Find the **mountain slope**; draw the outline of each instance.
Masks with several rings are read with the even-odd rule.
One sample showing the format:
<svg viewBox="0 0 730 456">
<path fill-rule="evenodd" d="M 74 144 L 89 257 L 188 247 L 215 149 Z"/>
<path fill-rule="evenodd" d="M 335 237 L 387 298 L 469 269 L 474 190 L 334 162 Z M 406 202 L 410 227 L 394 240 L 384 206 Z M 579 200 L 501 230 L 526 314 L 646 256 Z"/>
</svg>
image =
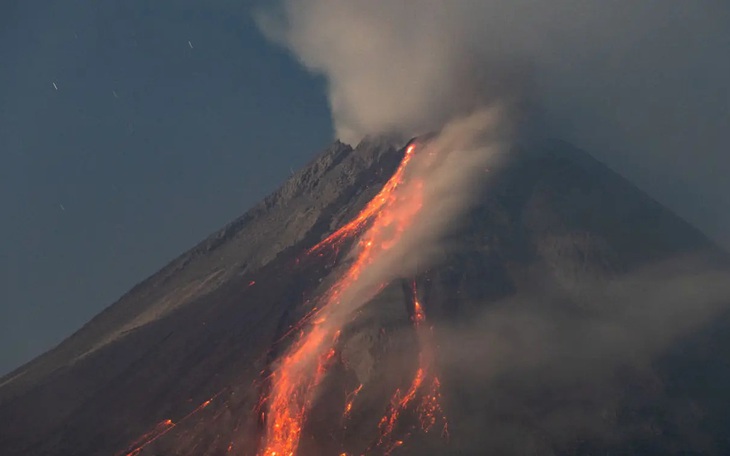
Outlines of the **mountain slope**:
<svg viewBox="0 0 730 456">
<path fill-rule="evenodd" d="M 594 454 L 721 454 L 730 448 L 720 424 L 730 422 L 726 412 L 715 406 L 730 375 L 730 356 L 722 349 L 729 326 L 724 310 L 730 295 L 725 285 L 728 257 L 696 230 L 586 154 L 558 141 L 520 148 L 485 180 L 480 202 L 444 243 L 441 261 L 414 277 L 440 346 L 444 404 L 452 435 L 447 443 L 437 435 L 413 436 L 400 454 Z M 0 380 L 0 446 L 7 455 L 97 455 L 131 451 L 131 442 L 148 431 L 164 435 L 143 450 L 142 454 L 225 454 L 231 444 L 238 454 L 254 454 L 260 427 L 256 409 L 268 365 L 291 339 L 283 336 L 301 318 L 347 260 L 331 253 L 309 257 L 303 252 L 356 214 L 392 174 L 404 152 L 370 139 L 355 148 L 336 142 L 270 197 L 141 284 L 53 350 Z M 313 410 L 301 446 L 301 454 L 339 454 L 343 449 L 363 451 L 370 445 L 391 391 L 401 386 L 414 367 L 414 341 L 409 322 L 408 291 L 395 282 L 383 290 L 343 334 L 336 363 Z M 346 396 L 359 384 L 365 385 L 345 431 L 338 424 Z"/>
</svg>

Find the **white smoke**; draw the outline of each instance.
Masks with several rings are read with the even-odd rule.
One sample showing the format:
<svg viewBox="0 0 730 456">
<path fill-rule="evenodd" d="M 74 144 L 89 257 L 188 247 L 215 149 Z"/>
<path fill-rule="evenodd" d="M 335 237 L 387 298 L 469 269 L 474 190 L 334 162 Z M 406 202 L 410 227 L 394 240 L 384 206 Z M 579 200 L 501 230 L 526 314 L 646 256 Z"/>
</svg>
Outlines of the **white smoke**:
<svg viewBox="0 0 730 456">
<path fill-rule="evenodd" d="M 398 134 L 409 137 L 440 128 L 449 120 L 489 103 L 495 95 L 495 86 L 499 85 L 503 95 L 514 92 L 519 78 L 504 78 L 507 66 L 502 64 L 485 72 L 483 52 L 469 43 L 470 31 L 463 27 L 469 8 L 455 7 L 453 2 L 432 1 L 412 2 L 371 1 L 367 2 L 317 0 L 310 2 L 285 1 L 279 15 L 261 14 L 259 20 L 263 30 L 273 40 L 289 48 L 309 70 L 325 75 L 329 85 L 329 98 L 337 135 L 343 140 L 355 143 L 368 134 Z"/>
<path fill-rule="evenodd" d="M 730 189 L 724 175 L 728 167 L 726 131 L 730 121 L 730 5 L 725 0 L 609 0 L 591 3 L 581 0 L 307 0 L 282 0 L 257 16 L 267 36 L 289 49 L 308 69 L 326 78 L 336 135 L 353 144 L 368 134 L 395 133 L 408 137 L 438 128 L 454 117 L 496 100 L 530 103 L 533 123 L 543 134 L 564 139 L 596 155 L 721 239 L 727 238 L 730 209 L 725 196 Z M 695 187 L 696 196 L 688 193 L 687 186 Z"/>
</svg>

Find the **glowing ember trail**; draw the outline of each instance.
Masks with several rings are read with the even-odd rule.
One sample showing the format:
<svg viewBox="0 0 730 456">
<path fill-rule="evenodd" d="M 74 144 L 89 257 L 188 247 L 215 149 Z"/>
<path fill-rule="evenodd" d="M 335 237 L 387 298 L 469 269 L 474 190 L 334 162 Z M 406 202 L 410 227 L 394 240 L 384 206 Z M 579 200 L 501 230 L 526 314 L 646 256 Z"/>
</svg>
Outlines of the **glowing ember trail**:
<svg viewBox="0 0 730 456">
<path fill-rule="evenodd" d="M 306 253 L 311 254 L 317 252 L 329 247 L 338 250 L 343 242 L 360 235 L 365 228 L 388 202 L 392 202 L 392 198 L 395 190 L 402 183 L 406 168 L 411 159 L 416 146 L 412 143 L 406 150 L 405 156 L 398 169 L 381 190 L 366 206 L 355 218 L 310 249 Z"/>
<path fill-rule="evenodd" d="M 267 404 L 264 443 L 259 452 L 259 456 L 293 456 L 298 448 L 303 424 L 313 399 L 315 390 L 326 371 L 330 360 L 334 355 L 334 348 L 339 332 L 339 321 L 328 322 L 328 318 L 341 302 L 343 295 L 354 288 L 363 273 L 379 256 L 397 243 L 422 207 L 422 182 L 413 182 L 414 188 L 404 196 L 395 191 L 404 184 L 406 169 L 412 158 L 415 146 L 409 145 L 399 167 L 375 198 L 350 222 L 309 251 L 314 252 L 325 247 L 338 248 L 343 241 L 359 235 L 367 224 L 372 223 L 356 246 L 355 259 L 339 281 L 335 283 L 326 295 L 324 303 L 317 312 L 317 318 L 312 325 L 280 360 L 270 377 L 271 384 L 270 393 L 262 400 Z"/>
<path fill-rule="evenodd" d="M 443 423 L 443 434 L 448 435 L 447 421 L 440 406 L 440 380 L 433 374 L 435 346 L 433 340 L 431 327 L 424 327 L 426 316 L 417 294 L 416 284 L 414 280 L 411 284 L 412 297 L 412 321 L 417 333 L 419 344 L 419 365 L 414 377 L 406 393 L 402 395 L 400 390 L 396 390 L 392 397 L 386 414 L 381 419 L 379 423 L 380 436 L 377 446 L 385 449 L 385 454 L 389 454 L 396 448 L 403 444 L 403 440 L 392 440 L 401 414 L 411 407 L 421 393 L 420 401 L 416 406 L 416 411 L 421 429 L 427 434 L 440 419 Z M 430 385 L 426 391 L 421 391 L 430 376 L 431 380 Z"/>
<path fill-rule="evenodd" d="M 171 430 L 175 425 L 172 420 L 167 419 L 157 424 L 153 430 L 143 435 L 129 446 L 133 448 L 131 452 L 123 452 L 128 456 L 136 456 L 147 446 Z"/>
<path fill-rule="evenodd" d="M 180 425 L 199 412 L 208 407 L 215 398 L 219 396 L 222 392 L 219 392 L 209 399 L 205 401 L 193 410 L 176 422 L 169 419 L 158 423 L 153 430 L 140 437 L 129 446 L 132 450 L 126 450 L 119 455 L 132 456 L 137 456 L 148 446 L 170 432 L 176 427 Z"/>
<path fill-rule="evenodd" d="M 343 419 L 347 419 L 352 411 L 353 405 L 354 402 L 361 390 L 362 390 L 363 386 L 361 383 L 356 389 L 347 396 L 343 415 Z"/>
</svg>

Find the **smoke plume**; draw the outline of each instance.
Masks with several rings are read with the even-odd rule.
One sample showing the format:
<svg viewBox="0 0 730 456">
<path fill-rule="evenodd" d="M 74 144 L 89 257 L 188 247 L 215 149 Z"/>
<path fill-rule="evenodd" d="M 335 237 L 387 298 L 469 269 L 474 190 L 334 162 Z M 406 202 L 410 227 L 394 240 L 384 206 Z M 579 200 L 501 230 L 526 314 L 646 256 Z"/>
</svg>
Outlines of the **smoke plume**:
<svg viewBox="0 0 730 456">
<path fill-rule="evenodd" d="M 729 219 L 717 214 L 730 214 L 725 196 L 730 189 L 721 169 L 728 169 L 726 128 L 730 121 L 730 14 L 727 2 L 712 0 L 615 0 L 596 2 L 573 0 L 447 1 L 435 0 L 307 1 L 283 0 L 278 7 L 258 14 L 260 26 L 270 38 L 289 49 L 309 70 L 326 78 L 336 135 L 353 144 L 367 134 L 398 134 L 409 137 L 441 127 L 447 120 L 494 101 L 511 102 L 529 110 L 532 133 L 561 138 L 590 151 L 723 241 L 727 239 Z M 694 188 L 694 195 L 687 190 L 687 183 Z"/>
</svg>

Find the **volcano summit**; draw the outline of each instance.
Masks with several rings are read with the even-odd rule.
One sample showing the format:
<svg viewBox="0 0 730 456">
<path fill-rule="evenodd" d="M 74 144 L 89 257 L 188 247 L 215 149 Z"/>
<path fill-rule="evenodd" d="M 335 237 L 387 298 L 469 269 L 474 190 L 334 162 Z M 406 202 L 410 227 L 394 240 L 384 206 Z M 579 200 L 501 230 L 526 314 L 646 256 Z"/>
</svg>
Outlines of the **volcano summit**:
<svg viewBox="0 0 730 456">
<path fill-rule="evenodd" d="M 383 140 L 368 138 L 355 147 L 336 142 L 265 200 L 137 286 L 60 345 L 0 380 L 0 447 L 5 455 L 379 455 L 386 454 L 617 455 L 730 454 L 728 395 L 725 387 L 730 381 L 730 280 L 730 258 L 706 237 L 587 154 L 559 140 L 505 147 L 500 138 L 488 138 L 489 155 L 467 154 L 474 138 L 443 134 L 398 148 Z M 446 171 L 459 160 L 467 165 L 456 173 Z M 442 148 L 462 154 L 441 156 Z"/>
</svg>

